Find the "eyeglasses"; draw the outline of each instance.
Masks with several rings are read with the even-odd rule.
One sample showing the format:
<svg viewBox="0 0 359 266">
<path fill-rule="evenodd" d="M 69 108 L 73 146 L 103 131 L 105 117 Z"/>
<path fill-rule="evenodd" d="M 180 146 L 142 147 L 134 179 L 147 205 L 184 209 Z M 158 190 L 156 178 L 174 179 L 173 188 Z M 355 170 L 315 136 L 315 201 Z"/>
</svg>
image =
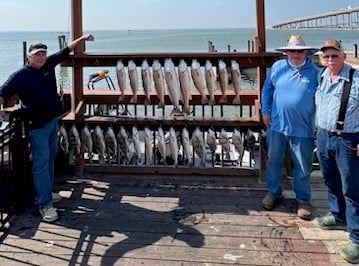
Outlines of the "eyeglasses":
<svg viewBox="0 0 359 266">
<path fill-rule="evenodd" d="M 329 59 L 330 58 L 335 59 L 339 57 L 339 55 L 335 54 L 331 55 L 324 55 L 323 58 L 325 59 Z"/>
<path fill-rule="evenodd" d="M 287 52 L 294 53 L 302 53 L 306 50 L 287 50 Z"/>
</svg>

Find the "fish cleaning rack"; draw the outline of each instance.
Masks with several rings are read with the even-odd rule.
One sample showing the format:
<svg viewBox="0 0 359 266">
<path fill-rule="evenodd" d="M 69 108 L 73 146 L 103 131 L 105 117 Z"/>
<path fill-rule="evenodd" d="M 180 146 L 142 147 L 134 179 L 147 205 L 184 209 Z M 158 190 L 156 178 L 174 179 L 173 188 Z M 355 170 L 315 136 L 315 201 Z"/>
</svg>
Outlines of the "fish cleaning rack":
<svg viewBox="0 0 359 266">
<path fill-rule="evenodd" d="M 279 53 L 266 52 L 264 8 L 264 0 L 255 0 L 257 26 L 256 33 L 253 39 L 254 48 L 252 52 L 206 52 L 194 53 L 188 52 L 158 53 L 154 52 L 132 53 L 120 53 L 116 52 L 102 53 L 95 53 L 85 52 L 85 44 L 78 45 L 72 56 L 61 65 L 72 67 L 73 71 L 73 88 L 65 90 L 64 100 L 67 104 L 68 112 L 61 117 L 61 123 L 68 129 L 74 125 L 81 130 L 86 125 L 93 130 L 98 126 L 104 130 L 108 127 L 112 127 L 116 132 L 123 126 L 129 133 L 135 126 L 140 132 L 147 127 L 153 132 L 157 132 L 160 127 L 168 132 L 172 128 L 179 133 L 185 127 L 191 136 L 197 127 L 203 132 L 213 129 L 218 133 L 223 129 L 228 132 L 238 129 L 243 133 L 249 129 L 258 134 L 263 127 L 260 114 L 260 96 L 267 70 L 276 60 L 280 59 L 283 55 Z M 126 90 L 122 98 L 119 90 L 88 90 L 83 88 L 83 67 L 89 67 L 104 68 L 111 67 L 115 68 L 120 59 L 126 66 L 131 59 L 138 67 L 145 59 L 151 62 L 158 59 L 163 66 L 167 58 L 171 58 L 174 64 L 178 66 L 180 60 L 184 60 L 188 65 L 195 58 L 203 68 L 207 59 L 215 66 L 220 59 L 229 67 L 231 60 L 235 60 L 239 65 L 241 69 L 253 69 L 256 74 L 257 89 L 250 89 L 242 88 L 240 95 L 240 104 L 235 107 L 239 109 L 235 114 L 226 112 L 233 107 L 232 101 L 235 96 L 232 90 L 227 92 L 227 103 L 219 103 L 219 99 L 223 96 L 218 92 L 214 95 L 215 101 L 214 107 L 204 106 L 201 102 L 201 95 L 192 90 L 191 97 L 192 115 L 186 116 L 173 116 L 167 113 L 168 106 L 172 110 L 172 103 L 168 94 L 164 95 L 165 108 L 157 108 L 159 100 L 156 94 L 150 94 L 151 104 L 144 105 L 147 95 L 138 92 L 136 103 L 130 103 L 134 93 L 130 90 Z M 91 114 L 88 106 L 97 105 L 113 106 L 122 104 L 127 108 L 131 107 L 134 115 L 114 115 L 110 114 L 101 115 Z M 82 1 L 71 1 L 72 19 L 73 23 L 71 31 L 74 39 L 83 34 L 83 25 L 82 20 L 83 14 Z M 99 167 L 101 172 L 112 171 L 121 172 L 121 168 L 126 173 L 132 170 L 146 173 L 150 168 L 154 171 L 160 171 L 160 166 L 148 167 L 136 166 L 132 168 L 121 166 L 117 167 Z M 167 173 L 185 172 L 192 173 L 197 172 L 194 167 L 164 167 Z M 265 163 L 265 153 L 259 155 L 259 169 L 263 170 Z M 217 173 L 221 174 L 232 172 L 228 169 L 223 167 Z M 205 168 L 202 172 L 207 174 L 217 167 Z M 235 170 L 232 174 L 239 174 L 245 170 L 241 168 Z M 259 143 L 260 147 L 259 151 L 263 151 L 263 145 Z"/>
<path fill-rule="evenodd" d="M 74 161 L 82 162 L 87 169 L 93 171 L 133 171 L 146 172 L 151 171 L 174 172 L 179 173 L 191 171 L 196 171 L 207 173 L 213 169 L 227 169 L 219 173 L 232 172 L 228 169 L 245 169 L 260 170 L 264 162 L 261 158 L 260 134 L 262 127 L 260 120 L 259 106 L 260 90 L 242 87 L 239 94 L 241 104 L 233 103 L 236 96 L 233 84 L 228 83 L 228 88 L 226 92 L 226 101 L 223 101 L 223 92 L 220 88 L 220 78 L 215 79 L 217 89 L 214 93 L 214 104 L 202 104 L 203 95 L 195 88 L 194 80 L 191 80 L 190 101 L 191 114 L 172 115 L 174 106 L 167 83 L 164 97 L 164 106 L 159 108 L 160 98 L 156 91 L 154 82 L 152 82 L 150 92 L 147 96 L 143 85 L 136 90 L 137 101 L 133 103 L 134 93 L 131 87 L 128 69 L 126 69 L 127 84 L 125 90 L 101 88 L 81 89 L 78 103 L 72 112 L 65 113 L 61 120 L 67 132 L 74 124 L 80 133 L 86 125 L 93 134 L 97 125 L 101 128 L 104 135 L 108 128 L 112 128 L 117 139 L 118 132 L 124 127 L 128 135 L 129 144 L 132 148 L 132 158 L 136 155 L 134 140 L 132 133 L 134 126 L 139 133 L 141 150 L 138 163 L 136 159 L 129 159 L 129 163 L 125 164 L 121 159 L 116 158 L 121 152 L 114 154 L 104 153 L 101 164 L 99 152 L 94 148 L 92 154 L 94 160 L 89 164 L 89 154 L 85 152 L 79 157 L 83 159 Z M 267 54 L 233 53 L 200 53 L 186 54 L 163 54 L 148 54 L 139 56 L 134 54 L 114 55 L 105 58 L 101 55 L 88 54 L 84 57 L 73 57 L 63 65 L 72 65 L 73 61 L 78 61 L 86 65 L 99 67 L 99 63 L 109 69 L 105 76 L 116 72 L 116 65 L 120 60 L 126 67 L 131 59 L 136 65 L 138 83 L 142 84 L 141 65 L 145 59 L 151 64 L 155 60 L 160 61 L 163 71 L 166 60 L 171 59 L 176 67 L 176 73 L 178 73 L 178 65 L 183 60 L 187 63 L 189 71 L 193 59 L 198 61 L 201 68 L 200 72 L 204 81 L 205 63 L 210 60 L 216 70 L 219 60 L 230 66 L 233 59 L 243 68 L 258 68 L 258 65 L 266 69 L 271 63 L 274 57 Z M 197 127 L 202 133 L 206 156 L 204 167 L 200 163 L 200 156 L 196 153 L 191 141 L 193 156 L 191 165 L 183 162 L 184 155 L 182 137 L 183 128 L 189 131 L 190 140 Z M 171 128 L 175 130 L 178 141 L 178 153 L 177 164 L 172 163 L 174 157 L 169 155 L 169 162 L 165 164 L 158 154 L 158 132 L 161 127 L 168 136 Z M 235 129 L 241 132 L 243 142 L 247 141 L 248 135 L 252 132 L 255 137 L 255 142 L 250 150 L 247 146 L 243 161 L 239 162 L 237 152 L 232 141 L 232 135 Z M 215 131 L 217 146 L 212 159 L 207 142 L 208 129 Z M 151 147 L 146 149 L 151 149 L 154 157 L 150 162 L 146 163 L 146 150 L 145 131 L 147 127 L 151 132 Z M 227 153 L 218 139 L 222 129 L 227 133 L 231 152 Z M 91 112 L 97 106 L 106 106 L 106 112 L 100 113 Z M 128 114 L 120 114 L 117 110 L 121 105 L 128 110 Z M 206 98 L 210 98 L 209 92 L 205 83 Z M 69 96 L 71 91 L 65 89 L 65 95 Z M 166 146 L 170 146 L 168 137 Z M 150 104 L 145 103 L 149 97 Z M 95 80 L 98 76 L 94 75 Z M 78 93 L 76 89 L 74 94 Z"/>
</svg>

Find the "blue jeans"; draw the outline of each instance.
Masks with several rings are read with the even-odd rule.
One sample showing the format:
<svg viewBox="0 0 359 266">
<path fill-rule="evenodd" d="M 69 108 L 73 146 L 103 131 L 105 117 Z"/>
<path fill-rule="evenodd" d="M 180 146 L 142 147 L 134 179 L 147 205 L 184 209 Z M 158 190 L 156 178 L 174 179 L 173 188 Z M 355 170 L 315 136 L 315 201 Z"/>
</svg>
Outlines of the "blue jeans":
<svg viewBox="0 0 359 266">
<path fill-rule="evenodd" d="M 323 130 L 318 130 L 317 137 L 317 151 L 320 167 L 328 192 L 329 209 L 337 220 L 346 221 L 349 233 L 349 236 L 352 241 L 359 244 L 359 159 L 356 148 L 359 143 L 359 133 L 355 135 L 348 135 L 344 133 L 340 136 L 332 135 Z"/>
<path fill-rule="evenodd" d="M 289 151 L 294 164 L 294 175 L 293 186 L 296 197 L 297 203 L 309 203 L 311 198 L 310 177 L 312 166 L 314 142 L 314 138 L 304 138 L 287 136 L 281 133 L 268 129 L 267 130 L 268 158 L 266 168 L 266 176 L 268 189 L 271 194 L 277 197 L 282 197 L 282 189 L 281 185 L 283 173 L 283 160 L 288 151 Z"/>
<path fill-rule="evenodd" d="M 34 185 L 36 193 L 35 202 L 38 208 L 42 208 L 46 206 L 52 206 L 52 194 L 54 179 L 54 162 L 57 154 L 58 144 L 58 119 L 54 118 L 53 120 L 47 123 L 42 128 L 29 130 L 28 135 L 32 153 L 32 164 L 33 162 L 32 170 L 34 182 Z"/>
</svg>

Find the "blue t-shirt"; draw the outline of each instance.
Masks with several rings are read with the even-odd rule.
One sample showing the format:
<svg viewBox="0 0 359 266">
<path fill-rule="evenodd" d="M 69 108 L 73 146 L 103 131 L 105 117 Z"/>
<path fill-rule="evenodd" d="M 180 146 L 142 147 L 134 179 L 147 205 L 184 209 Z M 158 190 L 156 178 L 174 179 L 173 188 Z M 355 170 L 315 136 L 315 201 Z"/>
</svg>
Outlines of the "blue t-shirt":
<svg viewBox="0 0 359 266">
<path fill-rule="evenodd" d="M 314 137 L 315 94 L 318 84 L 318 80 L 319 70 L 309 58 L 308 58 L 303 66 L 297 68 L 290 65 L 287 58 L 280 60 L 274 63 L 265 81 L 262 91 L 262 115 L 271 115 L 271 130 L 280 132 L 288 136 L 301 137 L 305 138 Z"/>
</svg>

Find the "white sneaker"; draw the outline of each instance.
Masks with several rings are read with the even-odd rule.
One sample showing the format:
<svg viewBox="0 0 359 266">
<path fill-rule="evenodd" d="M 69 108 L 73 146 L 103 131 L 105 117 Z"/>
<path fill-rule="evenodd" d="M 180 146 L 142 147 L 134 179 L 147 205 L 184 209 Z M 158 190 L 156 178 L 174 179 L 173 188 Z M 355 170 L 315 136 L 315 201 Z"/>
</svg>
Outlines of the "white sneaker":
<svg viewBox="0 0 359 266">
<path fill-rule="evenodd" d="M 55 203 L 60 202 L 62 199 L 61 195 L 58 193 L 56 193 L 52 192 L 52 202 Z"/>
<path fill-rule="evenodd" d="M 39 211 L 42 216 L 44 221 L 48 222 L 52 222 L 56 221 L 59 217 L 57 212 L 54 207 L 50 206 L 46 206 L 45 208 L 39 209 Z"/>
</svg>

